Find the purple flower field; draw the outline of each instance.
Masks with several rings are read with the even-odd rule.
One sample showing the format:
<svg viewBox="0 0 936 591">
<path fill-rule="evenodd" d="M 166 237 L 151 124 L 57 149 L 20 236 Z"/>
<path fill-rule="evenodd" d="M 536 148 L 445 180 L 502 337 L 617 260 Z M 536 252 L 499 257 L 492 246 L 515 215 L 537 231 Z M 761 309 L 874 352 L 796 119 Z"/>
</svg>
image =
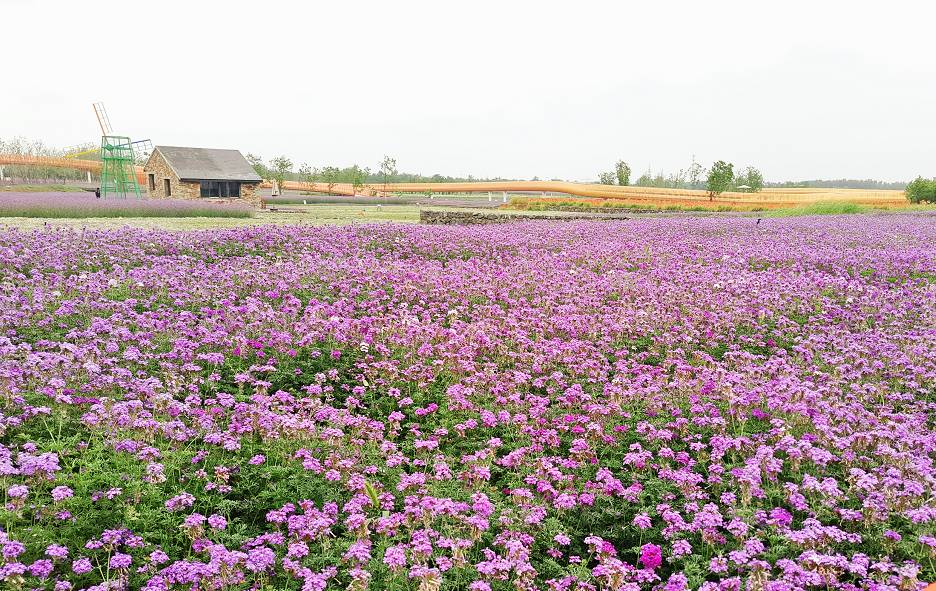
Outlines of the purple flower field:
<svg viewBox="0 0 936 591">
<path fill-rule="evenodd" d="M 890 215 L 776 219 L 710 218 L 447 227 L 416 226 L 256 227 L 183 233 L 143 230 L 0 232 L 0 491 L 0 580 L 4 589 L 183 590 L 638 590 L 919 590 L 936 572 L 936 216 Z"/>
<path fill-rule="evenodd" d="M 251 207 L 238 203 L 220 203 L 209 201 L 151 200 L 132 198 L 96 198 L 93 193 L 83 192 L 48 193 L 28 192 L 0 192 L 0 217 L 62 218 L 171 217 L 230 217 L 243 218 L 251 216 Z"/>
</svg>

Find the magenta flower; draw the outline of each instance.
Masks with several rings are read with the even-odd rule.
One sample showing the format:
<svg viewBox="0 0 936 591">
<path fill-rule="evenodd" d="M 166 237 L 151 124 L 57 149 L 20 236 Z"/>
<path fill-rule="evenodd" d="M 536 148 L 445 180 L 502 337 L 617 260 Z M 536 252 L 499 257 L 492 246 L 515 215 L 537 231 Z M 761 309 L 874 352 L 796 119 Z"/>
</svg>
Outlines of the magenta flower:
<svg viewBox="0 0 936 591">
<path fill-rule="evenodd" d="M 655 544 L 649 543 L 642 546 L 639 558 L 639 562 L 646 568 L 650 570 L 654 570 L 662 564 L 662 552 L 660 547 Z"/>
<path fill-rule="evenodd" d="M 51 495 L 54 501 L 59 502 L 64 500 L 73 496 L 73 492 L 72 489 L 66 486 L 57 486 L 51 490 Z"/>
<path fill-rule="evenodd" d="M 27 497 L 29 490 L 27 486 L 21 485 L 13 485 L 7 489 L 7 496 L 13 499 L 23 499 Z"/>
<path fill-rule="evenodd" d="M 87 573 L 91 571 L 93 567 L 91 562 L 88 558 L 84 557 L 80 557 L 72 562 L 72 569 L 75 573 L 80 575 Z"/>
<path fill-rule="evenodd" d="M 213 514 L 207 518 L 208 525 L 213 529 L 218 530 L 224 530 L 227 525 L 227 520 L 222 516 L 217 514 Z"/>
<path fill-rule="evenodd" d="M 52 561 L 48 559 L 40 559 L 31 564 L 28 571 L 35 577 L 41 580 L 48 578 L 54 569 L 54 565 Z"/>
<path fill-rule="evenodd" d="M 52 544 L 47 547 L 45 552 L 47 556 L 56 560 L 62 560 L 68 557 L 68 548 L 62 545 Z"/>
<path fill-rule="evenodd" d="M 165 502 L 165 507 L 171 511 L 176 511 L 191 507 L 194 503 L 195 497 L 189 493 L 183 493 L 171 498 Z"/>
<path fill-rule="evenodd" d="M 246 565 L 247 569 L 253 572 L 261 572 L 272 568 L 275 562 L 275 555 L 273 551 L 265 546 L 259 548 L 255 548 L 249 551 L 247 556 Z"/>
<path fill-rule="evenodd" d="M 109 567 L 113 569 L 124 569 L 129 568 L 132 562 L 132 558 L 129 554 L 117 553 L 110 557 Z"/>
</svg>

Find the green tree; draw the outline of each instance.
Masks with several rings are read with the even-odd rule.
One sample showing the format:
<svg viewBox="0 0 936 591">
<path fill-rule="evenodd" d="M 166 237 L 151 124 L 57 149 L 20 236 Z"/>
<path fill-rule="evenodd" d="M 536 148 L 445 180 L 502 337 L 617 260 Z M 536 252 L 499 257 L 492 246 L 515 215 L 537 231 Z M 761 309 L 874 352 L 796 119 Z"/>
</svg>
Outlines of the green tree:
<svg viewBox="0 0 936 591">
<path fill-rule="evenodd" d="M 283 188 L 283 184 L 287 177 L 287 175 L 291 173 L 293 165 L 292 161 L 284 155 L 281 155 L 271 160 L 271 171 L 273 179 L 276 180 L 281 191 Z"/>
<path fill-rule="evenodd" d="M 245 157 L 248 162 L 259 176 L 264 179 L 268 179 L 272 176 L 269 169 L 264 163 L 261 157 L 248 152 Z"/>
<path fill-rule="evenodd" d="M 616 176 L 614 172 L 601 172 L 598 179 L 600 184 L 609 185 L 615 185 Z"/>
<path fill-rule="evenodd" d="M 362 168 L 355 164 L 351 167 L 348 170 L 353 191 L 355 195 L 363 188 L 367 177 L 370 172 L 368 168 Z"/>
<path fill-rule="evenodd" d="M 909 183 L 905 190 L 905 194 L 908 200 L 912 203 L 922 203 L 927 202 L 932 203 L 936 203 L 936 178 L 930 180 L 919 176 Z"/>
<path fill-rule="evenodd" d="M 618 184 L 622 186 L 627 186 L 630 182 L 631 168 L 628 163 L 620 159 L 615 166 L 615 171 Z"/>
<path fill-rule="evenodd" d="M 650 166 L 649 165 L 647 171 L 640 176 L 637 181 L 637 186 L 646 187 L 650 187 L 654 185 L 654 180 Z"/>
<path fill-rule="evenodd" d="M 311 184 L 315 182 L 318 176 L 319 172 L 317 168 L 311 167 L 308 163 L 303 163 L 297 170 L 300 180 L 305 183 Z"/>
<path fill-rule="evenodd" d="M 713 201 L 715 197 L 730 188 L 734 179 L 733 164 L 719 160 L 714 163 L 709 171 L 707 179 L 706 188 L 709 194 L 710 201 Z"/>
<path fill-rule="evenodd" d="M 379 166 L 379 171 L 383 181 L 383 187 L 384 197 L 387 193 L 387 185 L 392 178 L 398 174 L 396 159 L 389 156 L 385 155 Z"/>
<path fill-rule="evenodd" d="M 334 186 L 337 182 L 340 171 L 337 167 L 330 166 L 326 166 L 321 169 L 320 177 L 327 186 L 327 192 L 332 193 Z"/>
<path fill-rule="evenodd" d="M 757 169 L 751 166 L 748 166 L 737 174 L 734 183 L 735 187 L 746 185 L 751 188 L 745 191 L 756 192 L 761 191 L 764 185 L 764 181 L 763 174 Z"/>
</svg>

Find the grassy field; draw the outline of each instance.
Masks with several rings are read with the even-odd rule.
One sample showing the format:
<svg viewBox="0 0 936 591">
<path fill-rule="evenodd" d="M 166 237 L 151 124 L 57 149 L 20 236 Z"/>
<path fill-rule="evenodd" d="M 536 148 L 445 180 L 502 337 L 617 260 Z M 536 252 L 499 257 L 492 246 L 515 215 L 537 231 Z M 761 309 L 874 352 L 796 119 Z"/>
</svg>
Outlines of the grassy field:
<svg viewBox="0 0 936 591">
<path fill-rule="evenodd" d="M 859 214 L 889 211 L 907 213 L 936 212 L 936 204 L 908 204 L 902 207 L 884 207 L 864 205 L 848 202 L 819 202 L 790 208 L 770 210 L 763 213 L 767 217 L 790 217 L 799 216 Z"/>
<path fill-rule="evenodd" d="M 333 205 L 290 206 L 291 212 L 259 211 L 251 218 L 212 218 L 196 217 L 154 218 L 132 217 L 108 218 L 48 218 L 14 217 L 0 218 L 0 226 L 28 229 L 44 227 L 48 225 L 96 228 L 133 227 L 189 230 L 215 228 L 226 228 L 268 224 L 285 225 L 293 224 L 312 225 L 341 225 L 353 223 L 393 222 L 402 223 L 417 223 L 419 218 L 419 207 L 411 205 L 365 206 Z"/>
</svg>

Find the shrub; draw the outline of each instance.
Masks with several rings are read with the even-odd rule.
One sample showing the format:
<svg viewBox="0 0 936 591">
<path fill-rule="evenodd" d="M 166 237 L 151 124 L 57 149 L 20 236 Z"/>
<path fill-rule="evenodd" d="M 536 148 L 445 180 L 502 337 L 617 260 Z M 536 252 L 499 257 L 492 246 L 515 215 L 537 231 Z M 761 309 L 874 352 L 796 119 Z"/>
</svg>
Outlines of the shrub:
<svg viewBox="0 0 936 591">
<path fill-rule="evenodd" d="M 905 194 L 908 200 L 912 203 L 922 203 L 927 202 L 932 203 L 936 203 L 936 178 L 932 179 L 927 179 L 919 176 L 908 184 L 905 190 Z"/>
</svg>

